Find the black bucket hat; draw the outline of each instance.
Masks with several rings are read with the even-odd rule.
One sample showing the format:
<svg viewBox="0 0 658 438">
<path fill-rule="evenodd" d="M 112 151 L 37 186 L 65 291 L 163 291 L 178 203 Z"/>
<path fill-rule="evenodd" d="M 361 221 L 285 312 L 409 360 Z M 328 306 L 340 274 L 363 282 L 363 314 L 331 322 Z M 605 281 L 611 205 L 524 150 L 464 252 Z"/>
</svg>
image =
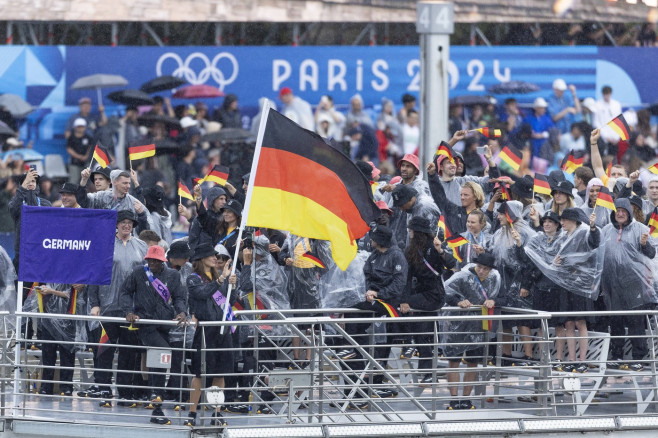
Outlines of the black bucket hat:
<svg viewBox="0 0 658 438">
<path fill-rule="evenodd" d="M 511 192 L 522 198 L 532 198 L 532 194 L 533 190 L 534 182 L 533 178 L 529 176 L 526 176 L 521 179 L 516 181 L 511 187 Z"/>
<path fill-rule="evenodd" d="M 495 259 L 493 255 L 488 252 L 484 252 L 474 257 L 473 262 L 487 267 L 494 268 L 495 266 Z"/>
<path fill-rule="evenodd" d="M 75 194 L 77 191 L 78 185 L 71 183 L 67 182 L 62 185 L 62 186 L 59 191 L 61 193 Z"/>
<path fill-rule="evenodd" d="M 197 261 L 210 256 L 215 257 L 217 253 L 214 248 L 211 244 L 204 243 L 196 247 L 194 251 L 194 254 L 191 260 L 193 261 Z"/>
<path fill-rule="evenodd" d="M 371 240 L 384 247 L 388 249 L 391 245 L 392 236 L 393 236 L 392 232 L 387 226 L 379 225 L 374 229 L 370 231 Z"/>
<path fill-rule="evenodd" d="M 580 223 L 589 223 L 589 219 L 586 213 L 582 209 L 578 208 L 567 208 L 561 213 L 560 219 L 566 219 L 574 221 Z"/>
<path fill-rule="evenodd" d="M 242 215 L 242 211 L 243 207 L 241 203 L 234 199 L 232 199 L 227 202 L 227 204 L 223 207 L 223 211 L 227 209 L 231 211 L 237 215 L 235 216 L 241 217 Z"/>
<path fill-rule="evenodd" d="M 430 228 L 430 224 L 429 220 L 423 217 L 419 216 L 413 216 L 410 221 L 407 228 L 414 231 L 421 232 L 427 234 L 433 234 Z"/>
<path fill-rule="evenodd" d="M 191 255 L 191 251 L 187 242 L 181 240 L 172 242 L 167 253 L 167 258 L 182 259 L 189 259 Z"/>
<path fill-rule="evenodd" d="M 413 197 L 418 195 L 418 192 L 414 189 L 403 184 L 399 184 L 392 190 L 392 195 L 394 202 L 394 206 L 398 207 L 403 205 L 409 202 Z"/>
<path fill-rule="evenodd" d="M 574 187 L 570 182 L 565 180 L 566 181 L 561 181 L 556 184 L 552 189 L 551 193 L 552 197 L 556 191 L 557 192 L 563 193 L 572 198 L 574 197 L 573 192 L 574 191 L 572 191 Z"/>
<path fill-rule="evenodd" d="M 551 211 L 547 211 L 541 218 L 540 220 L 540 224 L 544 225 L 543 224 L 545 220 L 550 220 L 558 224 L 558 229 L 561 225 L 560 220 L 560 216 L 555 212 Z"/>
<path fill-rule="evenodd" d="M 123 221 L 124 220 L 128 219 L 132 220 L 134 226 L 138 225 L 137 217 L 136 217 L 135 213 L 130 210 L 120 210 L 117 215 L 117 224 Z"/>
</svg>

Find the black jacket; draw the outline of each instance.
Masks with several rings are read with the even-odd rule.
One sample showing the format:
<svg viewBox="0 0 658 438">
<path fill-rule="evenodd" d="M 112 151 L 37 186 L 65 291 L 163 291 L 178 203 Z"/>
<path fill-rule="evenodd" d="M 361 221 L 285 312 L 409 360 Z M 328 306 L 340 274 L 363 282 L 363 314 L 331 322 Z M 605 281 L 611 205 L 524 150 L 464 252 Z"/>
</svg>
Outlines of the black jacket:
<svg viewBox="0 0 658 438">
<path fill-rule="evenodd" d="M 27 190 L 21 184 L 17 188 L 16 193 L 9 202 L 9 206 L 10 212 L 15 224 L 15 243 L 14 247 L 15 251 L 15 258 L 18 260 L 20 244 L 20 225 L 22 209 L 22 205 L 50 207 L 52 205 L 49 201 L 38 196 L 38 190 Z"/>
<path fill-rule="evenodd" d="M 177 315 L 186 312 L 187 306 L 185 300 L 185 294 L 178 272 L 165 266 L 159 274 L 154 274 L 155 278 L 159 279 L 168 289 L 170 293 L 170 298 L 167 304 L 151 284 L 147 277 L 143 266 L 137 266 L 124 282 L 120 290 L 119 301 L 124 314 L 133 313 L 144 319 L 171 320 Z"/>
<path fill-rule="evenodd" d="M 366 285 L 366 290 L 372 290 L 377 292 L 377 298 L 397 307 L 400 303 L 403 295 L 407 277 L 408 265 L 403 253 L 397 246 L 391 246 L 387 251 L 383 253 L 378 250 L 374 250 L 365 262 L 364 269 Z"/>
<path fill-rule="evenodd" d="M 207 279 L 203 279 L 197 274 L 193 273 L 188 276 L 187 285 L 189 296 L 190 311 L 199 321 L 221 321 L 223 318 L 223 311 L 216 303 L 213 298 L 213 294 L 218 290 L 226 297 L 228 286 L 228 280 L 224 281 L 220 286 L 216 281 L 208 282 Z M 230 301 L 233 305 L 237 298 L 237 288 L 233 288 Z"/>
<path fill-rule="evenodd" d="M 444 259 L 444 255 L 439 254 L 430 240 L 421 257 L 430 264 L 437 274 L 433 272 L 421 261 L 420 265 L 412 264 L 408 265 L 407 281 L 403 300 L 408 298 L 412 295 L 422 293 L 428 301 L 443 303 L 445 298 L 445 292 L 442 280 L 441 280 L 444 270 L 449 268 L 448 264 L 454 265 L 454 259 L 448 258 Z"/>
</svg>

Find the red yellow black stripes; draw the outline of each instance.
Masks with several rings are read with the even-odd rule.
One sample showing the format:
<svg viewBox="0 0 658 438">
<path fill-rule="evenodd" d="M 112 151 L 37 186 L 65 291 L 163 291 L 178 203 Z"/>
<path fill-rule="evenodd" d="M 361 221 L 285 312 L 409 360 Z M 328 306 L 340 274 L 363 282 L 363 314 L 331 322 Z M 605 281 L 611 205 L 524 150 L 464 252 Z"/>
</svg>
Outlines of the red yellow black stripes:
<svg viewBox="0 0 658 438">
<path fill-rule="evenodd" d="M 614 202 L 609 190 L 605 187 L 601 187 L 595 205 L 610 209 L 616 212 L 616 208 Z"/>
<path fill-rule="evenodd" d="M 210 181 L 215 183 L 221 186 L 225 185 L 229 177 L 229 167 L 220 165 L 215 165 L 209 173 L 204 179 L 204 181 Z"/>
<path fill-rule="evenodd" d="M 470 242 L 467 239 L 462 236 L 457 236 L 455 237 L 447 240 L 448 246 L 452 248 L 454 258 L 458 260 L 460 263 L 464 261 L 462 258 L 459 254 L 458 248 L 463 245 L 464 245 Z"/>
<path fill-rule="evenodd" d="M 129 157 L 130 161 L 137 160 L 150 157 L 155 155 L 155 144 L 148 144 L 150 145 L 145 145 L 133 147 L 129 147 Z"/>
<path fill-rule="evenodd" d="M 630 130 L 629 126 L 624 117 L 622 113 L 617 116 L 606 124 L 609 126 L 620 136 L 621 140 L 625 141 L 629 139 L 630 135 Z"/>
<path fill-rule="evenodd" d="M 550 185 L 546 176 L 538 173 L 536 173 L 534 179 L 534 184 L 533 189 L 535 193 L 547 195 L 551 196 L 551 189 Z"/>
<path fill-rule="evenodd" d="M 107 167 L 110 161 L 107 155 L 98 144 L 95 147 L 93 154 L 93 159 L 101 166 L 99 167 L 105 168 Z"/>
<path fill-rule="evenodd" d="M 438 146 L 435 156 L 444 156 L 448 158 L 452 164 L 456 164 L 450 147 L 443 143 Z"/>
<path fill-rule="evenodd" d="M 317 267 L 324 269 L 326 269 L 326 265 L 323 263 L 321 259 L 314 255 L 309 252 L 306 252 L 300 256 L 305 260 L 308 261 Z"/>
<path fill-rule="evenodd" d="M 390 317 L 399 317 L 399 315 L 394 307 L 387 303 L 386 303 L 380 299 L 376 299 L 376 301 L 380 303 L 386 310 Z"/>
<path fill-rule="evenodd" d="M 572 150 L 569 155 L 564 158 L 562 162 L 561 169 L 566 172 L 571 174 L 575 172 L 576 169 L 583 166 L 584 158 L 583 154 L 579 152 L 575 152 Z"/>
<path fill-rule="evenodd" d="M 502 133 L 503 132 L 499 129 L 491 129 L 488 127 L 482 127 L 484 128 L 479 128 L 475 130 L 488 138 L 496 138 L 501 137 Z"/>
<path fill-rule="evenodd" d="M 179 181 L 178 186 L 178 193 L 179 197 L 185 198 L 193 201 L 194 197 L 189 190 L 186 185 Z"/>
<path fill-rule="evenodd" d="M 522 153 L 517 149 L 511 146 L 505 146 L 502 150 L 499 155 L 500 159 L 514 169 L 515 171 L 519 169 L 522 161 Z"/>
<path fill-rule="evenodd" d="M 658 208 L 654 208 L 653 212 L 652 213 L 648 222 L 648 226 L 650 227 L 650 235 L 653 237 L 658 237 Z"/>
<path fill-rule="evenodd" d="M 658 163 L 656 163 L 649 167 L 648 166 L 648 170 L 652 173 L 655 174 L 658 174 Z"/>
</svg>

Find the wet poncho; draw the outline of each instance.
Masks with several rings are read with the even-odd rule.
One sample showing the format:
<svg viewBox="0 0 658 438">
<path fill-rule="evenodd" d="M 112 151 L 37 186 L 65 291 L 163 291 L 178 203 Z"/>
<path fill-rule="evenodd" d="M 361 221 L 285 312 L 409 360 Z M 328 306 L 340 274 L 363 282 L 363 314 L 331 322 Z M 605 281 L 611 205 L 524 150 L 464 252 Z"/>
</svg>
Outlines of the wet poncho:
<svg viewBox="0 0 658 438">
<path fill-rule="evenodd" d="M 524 252 L 532 262 L 550 281 L 572 293 L 594 300 L 598 297 L 604 255 L 603 248 L 599 245 L 600 237 L 600 231 L 590 231 L 589 225 L 582 223 L 570 236 L 563 230 L 551 240 L 543 232 L 529 240 L 523 248 Z M 560 262 L 556 265 L 556 257 L 560 257 Z"/>
<path fill-rule="evenodd" d="M 256 296 L 263 304 L 268 309 L 290 309 L 290 301 L 285 289 L 287 277 L 283 267 L 277 264 L 269 251 L 269 241 L 267 237 L 261 235 L 254 238 L 254 258 L 250 265 L 243 265 L 240 275 L 240 290 L 242 295 L 246 295 L 254 291 L 254 266 L 255 272 Z"/>
<path fill-rule="evenodd" d="M 456 307 L 458 303 L 466 299 L 473 305 L 482 305 L 486 299 L 494 300 L 496 306 L 500 306 L 497 300 L 500 292 L 501 282 L 501 276 L 495 269 L 491 270 L 487 278 L 480 282 L 474 270 L 476 264 L 469 264 L 461 271 L 452 276 L 445 284 L 446 300 L 446 305 Z M 482 320 L 460 320 L 458 321 L 445 321 L 441 323 L 441 342 L 445 344 L 443 348 L 446 356 L 451 357 L 458 356 L 467 351 L 479 348 L 489 334 L 482 329 Z M 441 316 L 470 315 L 482 315 L 481 309 L 471 311 L 462 311 L 458 313 L 445 310 L 441 312 Z M 482 292 L 483 288 L 486 295 Z"/>
<path fill-rule="evenodd" d="M 33 289 L 28 296 L 23 306 L 23 311 L 33 313 L 68 314 L 85 314 L 84 294 L 82 289 L 75 292 L 71 284 L 47 284 L 46 287 L 59 291 L 66 292 L 69 297 L 62 297 L 51 294 L 45 295 L 41 295 L 41 300 L 39 300 L 39 294 L 36 289 Z M 60 318 L 62 319 L 39 318 L 38 323 L 40 328 L 47 331 L 56 341 L 75 342 L 75 344 L 62 344 L 62 347 L 70 351 L 79 350 L 83 348 L 84 344 L 87 340 L 87 332 L 85 326 L 85 321 Z"/>
<path fill-rule="evenodd" d="M 658 303 L 658 295 L 656 294 L 657 270 L 653 259 L 656 253 L 656 240 L 650 237 L 645 247 L 640 245 L 641 234 L 649 233 L 649 228 L 645 225 L 633 220 L 633 216 L 629 214 L 629 223 L 621 227 L 614 218 L 614 211 L 610 216 L 611 223 L 605 226 L 602 231 L 601 244 L 604 248 L 605 255 L 601 281 L 603 297 L 608 310 L 619 310 L 634 309 L 647 304 Z M 617 209 L 624 208 L 628 211 L 632 211 L 629 200 L 624 198 L 614 201 Z"/>
<path fill-rule="evenodd" d="M 591 189 L 593 185 L 600 186 L 604 186 L 601 180 L 597 178 L 592 178 L 589 182 L 587 186 L 585 201 L 579 208 L 580 208 L 586 213 L 588 217 L 594 212 L 596 213 L 595 225 L 600 228 L 605 227 L 610 221 L 610 210 L 604 207 L 591 204 L 589 198 Z"/>
<path fill-rule="evenodd" d="M 496 262 L 496 268 L 499 272 L 501 277 L 501 288 L 497 305 L 529 309 L 533 307 L 531 295 L 525 298 L 520 296 L 520 285 L 526 263 L 517 251 L 516 244 L 511 233 L 512 229 L 508 226 L 498 228 L 488 243 L 487 249 L 494 255 Z M 514 229 L 521 235 L 522 246 L 537 233 L 522 219 L 517 219 L 514 223 Z M 508 206 L 516 217 L 520 218 L 523 206 L 520 201 L 507 201 Z"/>
<path fill-rule="evenodd" d="M 359 250 L 356 256 L 344 272 L 334 264 L 329 269 L 326 275 L 323 277 L 321 285 L 322 297 L 322 308 L 341 308 L 350 307 L 365 300 L 365 281 L 364 266 L 365 262 L 370 255 L 370 251 Z"/>
<path fill-rule="evenodd" d="M 304 253 L 308 252 L 322 261 L 326 267 L 331 263 L 330 243 L 326 241 L 304 238 L 289 233 L 284 243 L 278 258 L 282 261 L 291 257 L 293 261 L 287 280 L 287 289 L 290 299 L 291 309 L 308 309 L 319 308 L 321 299 L 320 282 L 321 277 L 326 273 L 327 269 L 319 267 L 302 257 Z"/>
</svg>

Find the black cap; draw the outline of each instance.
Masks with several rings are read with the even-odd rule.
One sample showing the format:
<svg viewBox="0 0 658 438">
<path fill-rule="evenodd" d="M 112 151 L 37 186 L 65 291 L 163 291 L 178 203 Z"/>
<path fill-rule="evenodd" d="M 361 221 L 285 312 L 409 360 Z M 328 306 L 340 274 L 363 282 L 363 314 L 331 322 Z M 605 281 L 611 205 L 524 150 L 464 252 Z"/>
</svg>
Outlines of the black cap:
<svg viewBox="0 0 658 438">
<path fill-rule="evenodd" d="M 99 166 L 93 171 L 92 171 L 90 175 L 93 180 L 93 175 L 95 174 L 99 174 L 103 176 L 109 181 L 111 181 L 110 175 L 110 171 L 109 167 L 107 167 L 103 168 Z"/>
<path fill-rule="evenodd" d="M 533 190 L 534 182 L 533 178 L 529 176 L 525 176 L 521 179 L 516 181 L 511 187 L 511 192 L 522 198 L 532 198 L 532 194 Z"/>
<path fill-rule="evenodd" d="M 216 256 L 217 253 L 212 245 L 207 243 L 203 243 L 196 247 L 194 251 L 194 254 L 191 260 L 193 261 L 197 261 L 210 256 Z"/>
<path fill-rule="evenodd" d="M 495 266 L 495 259 L 493 255 L 489 252 L 483 252 L 475 257 L 472 261 L 476 263 L 487 267 L 494 268 Z"/>
<path fill-rule="evenodd" d="M 558 224 L 558 226 L 561 226 L 560 219 L 560 217 L 556 212 L 549 210 L 541 217 L 540 222 L 543 226 L 543 222 L 548 219 Z"/>
<path fill-rule="evenodd" d="M 248 183 L 250 178 L 250 172 L 245 174 L 242 177 L 243 182 Z"/>
<path fill-rule="evenodd" d="M 418 192 L 414 189 L 403 184 L 399 184 L 392 190 L 392 195 L 394 202 L 394 206 L 398 207 L 407 203 L 413 198 L 411 197 L 417 196 Z"/>
<path fill-rule="evenodd" d="M 547 177 L 550 187 L 553 188 L 561 181 L 565 181 L 566 179 L 562 170 L 553 170 L 555 171 L 551 171 Z"/>
<path fill-rule="evenodd" d="M 223 210 L 227 209 L 231 211 L 237 215 L 235 216 L 241 217 L 243 208 L 242 204 L 238 201 L 234 199 L 230 199 L 227 203 L 223 208 Z"/>
<path fill-rule="evenodd" d="M 558 192 L 563 193 L 573 198 L 574 197 L 573 193 L 573 189 L 574 187 L 571 182 L 564 180 L 566 181 L 559 181 L 554 187 L 552 186 L 551 196 L 552 194 L 553 196 L 555 192 Z"/>
<path fill-rule="evenodd" d="M 562 213 L 560 217 L 562 219 L 566 219 L 574 221 L 580 223 L 588 223 L 589 219 L 586 213 L 582 209 L 578 208 L 566 208 Z"/>
<path fill-rule="evenodd" d="M 117 223 L 121 222 L 124 220 L 129 219 L 133 221 L 133 225 L 136 226 L 138 224 L 136 216 L 134 212 L 130 210 L 119 210 L 117 216 Z"/>
<path fill-rule="evenodd" d="M 430 224 L 429 220 L 423 217 L 419 216 L 413 216 L 409 222 L 407 228 L 411 230 L 428 234 L 433 234 L 430 228 Z"/>
<path fill-rule="evenodd" d="M 634 205 L 640 209 L 642 209 L 643 205 L 643 203 L 642 198 L 636 195 L 632 195 L 629 199 L 631 204 Z"/>
<path fill-rule="evenodd" d="M 163 204 L 165 196 L 165 189 L 158 185 L 154 185 L 154 186 L 146 188 L 143 193 L 144 197 L 148 204 L 153 205 L 158 205 Z"/>
<path fill-rule="evenodd" d="M 167 258 L 176 258 L 187 259 L 191 257 L 191 252 L 188 243 L 182 240 L 179 240 L 172 243 L 167 253 Z"/>
<path fill-rule="evenodd" d="M 373 170 L 372 166 L 368 163 L 364 161 L 360 160 L 357 160 L 355 164 L 368 180 L 372 180 L 372 170 Z"/>
<path fill-rule="evenodd" d="M 371 240 L 375 242 L 383 247 L 387 248 L 391 246 L 391 242 L 393 234 L 391 230 L 387 227 L 382 225 L 378 225 L 375 229 L 371 230 L 370 233 Z"/>
<path fill-rule="evenodd" d="M 65 182 L 62 186 L 59 191 L 60 193 L 64 193 L 75 194 L 77 191 L 78 187 L 79 186 L 73 183 Z"/>
</svg>

